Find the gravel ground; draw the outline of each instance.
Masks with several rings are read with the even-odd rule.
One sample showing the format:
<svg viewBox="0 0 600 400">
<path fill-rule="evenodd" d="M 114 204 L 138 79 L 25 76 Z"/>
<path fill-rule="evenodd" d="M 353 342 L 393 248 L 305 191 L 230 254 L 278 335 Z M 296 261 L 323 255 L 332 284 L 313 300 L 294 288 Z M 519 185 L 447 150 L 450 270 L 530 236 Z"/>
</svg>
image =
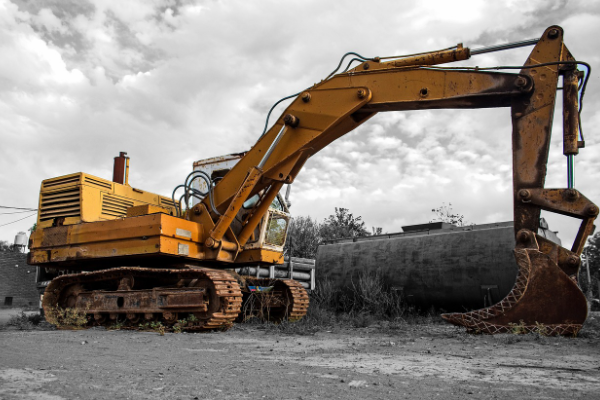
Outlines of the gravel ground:
<svg viewBox="0 0 600 400">
<path fill-rule="evenodd" d="M 97 328 L 83 331 L 25 330 L 7 327 L 0 331 L 0 399 L 321 399 L 600 399 L 600 322 L 598 316 L 590 318 L 580 338 L 546 337 L 535 335 L 469 335 L 449 325 L 434 323 L 413 325 L 405 324 L 385 324 L 357 329 L 332 326 L 311 334 L 291 334 L 279 329 L 262 325 L 237 325 L 228 332 L 167 334 L 162 336 L 155 332 L 113 331 Z"/>
</svg>

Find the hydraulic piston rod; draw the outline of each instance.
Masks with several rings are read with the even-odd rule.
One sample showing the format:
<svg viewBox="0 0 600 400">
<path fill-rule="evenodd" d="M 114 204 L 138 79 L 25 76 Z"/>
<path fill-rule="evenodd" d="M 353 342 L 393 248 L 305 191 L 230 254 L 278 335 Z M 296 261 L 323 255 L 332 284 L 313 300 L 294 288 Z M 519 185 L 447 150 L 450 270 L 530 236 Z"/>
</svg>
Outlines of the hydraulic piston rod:
<svg viewBox="0 0 600 400">
<path fill-rule="evenodd" d="M 522 41 L 510 43 L 499 45 L 485 47 L 477 49 L 472 49 L 470 52 L 471 55 L 474 55 L 487 53 L 505 50 L 535 45 L 538 43 L 539 39 L 531 39 Z"/>
</svg>

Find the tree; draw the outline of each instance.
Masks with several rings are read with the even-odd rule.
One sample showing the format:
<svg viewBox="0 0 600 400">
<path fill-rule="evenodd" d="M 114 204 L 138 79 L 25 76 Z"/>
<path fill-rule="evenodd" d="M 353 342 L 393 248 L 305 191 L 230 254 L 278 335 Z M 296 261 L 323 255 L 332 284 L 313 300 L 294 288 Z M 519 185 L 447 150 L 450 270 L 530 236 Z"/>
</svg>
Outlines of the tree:
<svg viewBox="0 0 600 400">
<path fill-rule="evenodd" d="M 588 239 L 588 242 L 582 253 L 582 263 L 579 276 L 579 283 L 582 290 L 586 295 L 590 292 L 592 293 L 592 297 L 596 299 L 600 298 L 600 288 L 598 287 L 600 280 L 600 231 Z M 587 261 L 591 278 L 591 288 L 588 281 L 586 266 Z"/>
<path fill-rule="evenodd" d="M 13 247 L 13 244 L 12 244 L 7 241 L 2 240 L 1 242 L 0 240 L 0 251 L 12 251 Z"/>
<path fill-rule="evenodd" d="M 318 247 L 323 240 L 331 239 L 350 238 L 365 236 L 371 236 L 370 232 L 366 229 L 365 224 L 360 216 L 356 217 L 345 208 L 339 208 L 335 207 L 335 213 L 326 218 L 321 224 L 309 217 L 298 216 L 292 219 L 289 225 L 286 243 L 284 249 L 284 253 L 293 257 L 308 258 L 315 258 L 317 253 Z M 381 233 L 382 228 L 373 228 L 374 232 Z"/>
<path fill-rule="evenodd" d="M 467 225 L 464 215 L 453 212 L 451 203 L 446 204 L 442 202 L 442 206 L 430 210 L 437 216 L 428 222 L 444 222 L 458 226 L 463 226 Z"/>
<path fill-rule="evenodd" d="M 361 216 L 355 217 L 345 208 L 339 208 L 335 207 L 335 213 L 326 218 L 321 226 L 321 230 L 320 232 L 323 239 L 331 239 L 350 238 L 370 236 L 370 232 L 366 228 Z"/>
<path fill-rule="evenodd" d="M 308 217 L 299 216 L 292 219 L 288 229 L 288 234 L 284 250 L 285 254 L 295 257 L 306 258 L 315 258 L 318 247 L 321 241 L 320 231 L 321 227 L 318 222 Z"/>
</svg>

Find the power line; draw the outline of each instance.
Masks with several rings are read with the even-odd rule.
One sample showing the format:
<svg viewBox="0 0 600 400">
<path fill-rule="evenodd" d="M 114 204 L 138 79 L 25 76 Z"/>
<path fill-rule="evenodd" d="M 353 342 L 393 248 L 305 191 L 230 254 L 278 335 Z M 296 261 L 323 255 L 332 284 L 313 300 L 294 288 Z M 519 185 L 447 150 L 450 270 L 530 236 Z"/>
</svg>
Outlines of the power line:
<svg viewBox="0 0 600 400">
<path fill-rule="evenodd" d="M 37 211 L 37 209 L 27 208 L 14 207 L 6 206 L 0 206 L 0 208 L 11 209 L 23 210 L 28 211 Z"/>
<path fill-rule="evenodd" d="M 0 213 L 0 215 L 14 214 L 23 213 L 27 213 L 35 210 L 28 210 L 26 211 L 19 211 L 3 213 Z"/>
<path fill-rule="evenodd" d="M 0 227 L 12 224 L 17 222 L 31 217 L 37 214 L 38 213 L 33 213 L 35 214 L 32 214 L 28 216 L 11 222 L 4 224 L 0 225 Z"/>
</svg>

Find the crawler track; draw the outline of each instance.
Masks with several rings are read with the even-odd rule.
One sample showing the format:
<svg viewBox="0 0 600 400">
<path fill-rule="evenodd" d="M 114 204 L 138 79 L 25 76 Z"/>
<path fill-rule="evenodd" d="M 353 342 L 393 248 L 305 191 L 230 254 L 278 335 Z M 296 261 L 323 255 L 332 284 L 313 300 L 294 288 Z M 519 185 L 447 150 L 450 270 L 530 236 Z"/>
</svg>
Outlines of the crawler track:
<svg viewBox="0 0 600 400">
<path fill-rule="evenodd" d="M 56 322 L 60 315 L 57 310 L 73 308 L 86 315 L 88 320 L 87 327 L 94 325 L 110 326 L 117 323 L 133 328 L 143 327 L 144 323 L 159 322 L 166 328 L 177 326 L 186 331 L 228 329 L 240 313 L 242 301 L 242 293 L 236 280 L 226 271 L 190 268 L 184 269 L 154 269 L 134 267 L 123 267 L 106 270 L 66 275 L 56 278 L 48 285 L 44 296 L 43 307 L 48 320 Z"/>
<path fill-rule="evenodd" d="M 303 286 L 299 282 L 292 280 L 282 280 L 283 283 L 287 288 L 291 296 L 291 303 L 288 310 L 288 320 L 292 322 L 301 320 L 306 314 L 308 310 L 309 302 L 309 298 L 307 293 Z"/>
<path fill-rule="evenodd" d="M 244 302 L 243 311 L 245 319 L 254 317 L 275 322 L 289 321 L 294 322 L 301 320 L 307 314 L 309 303 L 309 298 L 307 293 L 303 286 L 297 281 L 289 279 L 266 279 L 246 278 L 244 292 Z M 268 287 L 272 287 L 272 290 L 264 293 L 250 291 L 249 286 Z"/>
</svg>

